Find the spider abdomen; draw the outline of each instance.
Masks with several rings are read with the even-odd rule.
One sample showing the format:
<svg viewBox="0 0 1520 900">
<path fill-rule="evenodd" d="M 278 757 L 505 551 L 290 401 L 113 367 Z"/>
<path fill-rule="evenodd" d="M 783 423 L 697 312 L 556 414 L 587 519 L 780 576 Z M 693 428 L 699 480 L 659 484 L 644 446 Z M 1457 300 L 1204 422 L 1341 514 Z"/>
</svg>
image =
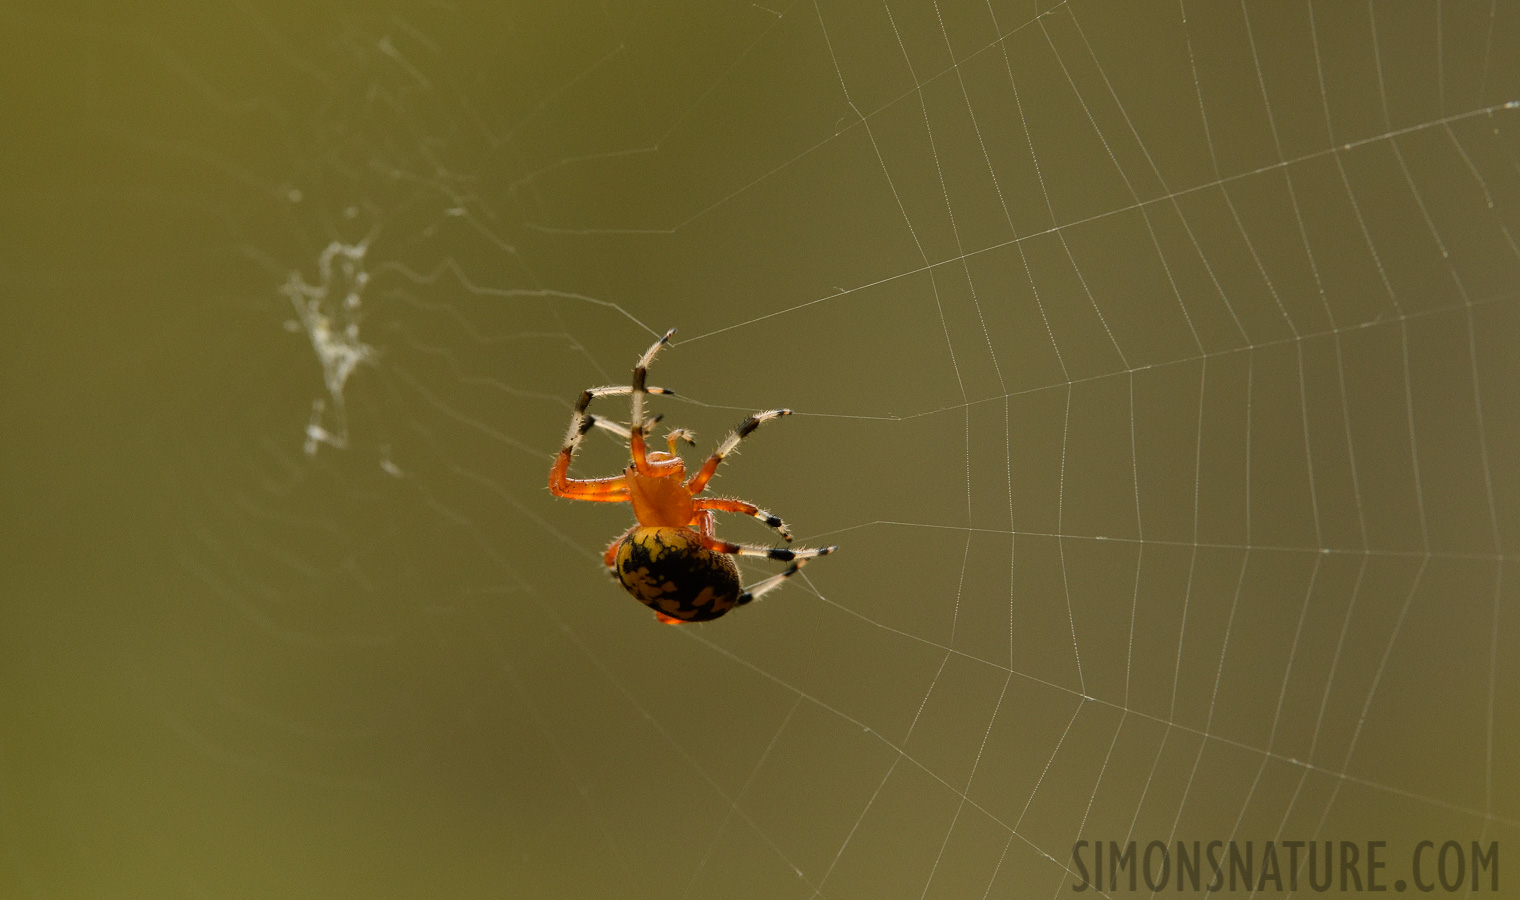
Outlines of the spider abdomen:
<svg viewBox="0 0 1520 900">
<path fill-rule="evenodd" d="M 732 558 L 704 547 L 698 532 L 688 527 L 637 527 L 617 547 L 614 565 L 616 577 L 629 593 L 656 612 L 684 622 L 698 622 L 716 619 L 734 607 L 741 592 L 739 571 Z"/>
</svg>

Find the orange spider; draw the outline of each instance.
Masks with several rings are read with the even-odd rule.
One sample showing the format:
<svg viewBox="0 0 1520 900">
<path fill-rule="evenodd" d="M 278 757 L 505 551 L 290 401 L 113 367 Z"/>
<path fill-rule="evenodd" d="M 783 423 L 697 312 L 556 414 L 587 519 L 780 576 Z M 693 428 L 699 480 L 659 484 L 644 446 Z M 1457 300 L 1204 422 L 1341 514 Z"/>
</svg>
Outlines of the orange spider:
<svg viewBox="0 0 1520 900">
<path fill-rule="evenodd" d="M 792 550 L 730 543 L 714 537 L 715 511 L 749 514 L 775 529 L 787 542 L 793 539 L 780 518 L 744 500 L 720 498 L 698 498 L 726 456 L 763 422 L 792 413 L 789 409 L 774 409 L 749 416 L 720 444 L 697 473 L 684 482 L 685 466 L 677 451 L 678 440 L 694 443 L 690 431 L 675 428 L 667 435 L 668 452 L 646 450 L 646 437 L 660 418 L 644 421 L 643 405 L 646 394 L 674 394 L 667 389 L 646 387 L 647 368 L 658 351 L 670 341 L 673 328 L 644 353 L 633 370 L 631 386 L 597 387 L 584 391 L 575 405 L 567 436 L 549 475 L 549 488 L 556 496 L 591 502 L 630 502 L 638 522 L 613 541 L 604 554 L 603 562 L 629 593 L 655 611 L 658 621 L 674 624 L 709 621 L 778 587 L 810 559 L 832 553 L 837 547 Z M 597 426 L 629 440 L 632 463 L 622 475 L 591 479 L 569 478 L 568 467 L 584 435 Z M 792 562 L 790 568 L 743 590 L 734 556 L 753 556 Z M 631 394 L 631 420 L 628 427 L 585 412 L 594 397 Z"/>
</svg>

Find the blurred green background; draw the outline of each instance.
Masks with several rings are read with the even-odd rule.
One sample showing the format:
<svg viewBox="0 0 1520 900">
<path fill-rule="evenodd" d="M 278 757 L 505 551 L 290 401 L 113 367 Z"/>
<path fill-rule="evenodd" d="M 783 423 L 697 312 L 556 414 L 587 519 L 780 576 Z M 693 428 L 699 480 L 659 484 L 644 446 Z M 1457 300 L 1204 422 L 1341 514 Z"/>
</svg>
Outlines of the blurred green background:
<svg viewBox="0 0 1520 900">
<path fill-rule="evenodd" d="M 0 895 L 8 897 L 1045 897 L 1071 894 L 1074 840 L 1387 840 L 1390 883 L 1419 839 L 1513 842 L 1519 833 L 1516 579 L 1508 560 L 1520 522 L 1520 110 L 1520 10 L 1502 5 L 612 3 L 35 4 L 0 9 L 3 152 L 0 540 Z M 680 330 L 651 377 L 682 395 L 653 405 L 707 448 L 748 411 L 786 405 L 798 413 L 755 434 L 715 486 L 783 514 L 802 543 L 842 546 L 763 602 L 701 627 L 664 628 L 606 577 L 597 560 L 630 511 L 551 498 L 544 478 L 579 390 L 624 380 L 637 354 L 666 327 Z M 615 474 L 624 451 L 593 434 L 575 473 Z M 366 355 L 346 379 L 325 378 L 318 348 Z M 722 534 L 764 544 L 763 526 L 726 519 Z"/>
</svg>

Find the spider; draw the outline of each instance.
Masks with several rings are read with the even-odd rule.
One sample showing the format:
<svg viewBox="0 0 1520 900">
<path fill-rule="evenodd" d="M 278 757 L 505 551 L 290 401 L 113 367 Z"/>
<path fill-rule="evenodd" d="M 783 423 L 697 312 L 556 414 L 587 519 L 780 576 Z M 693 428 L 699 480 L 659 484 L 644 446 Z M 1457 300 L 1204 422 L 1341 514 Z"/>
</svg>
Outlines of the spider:
<svg viewBox="0 0 1520 900">
<path fill-rule="evenodd" d="M 612 542 L 604 554 L 603 563 L 628 592 L 651 609 L 662 624 L 684 624 L 712 620 L 775 589 L 811 559 L 834 552 L 837 546 L 797 550 L 744 545 L 721 540 L 714 535 L 715 511 L 741 513 L 759 519 L 789 541 L 793 538 L 780 518 L 748 502 L 729 498 L 699 498 L 725 457 L 760 424 L 792 413 L 789 409 L 768 410 L 747 417 L 716 449 L 696 474 L 686 481 L 685 465 L 677 450 L 677 442 L 696 443 L 687 429 L 673 429 L 667 436 L 668 452 L 646 450 L 646 439 L 661 417 L 644 421 L 644 401 L 647 394 L 674 395 L 670 390 L 646 386 L 647 369 L 657 352 L 670 342 L 672 328 L 641 356 L 633 371 L 631 385 L 596 387 L 583 392 L 575 405 L 565 441 L 549 473 L 549 488 L 555 496 L 594 502 L 629 502 L 638 521 Z M 568 467 L 584 435 L 594 427 L 607 430 L 629 441 L 632 464 L 619 476 L 588 479 L 568 478 Z M 761 557 L 792 563 L 786 570 L 743 590 L 735 560 L 737 556 Z M 631 420 L 628 427 L 586 412 L 593 398 L 631 394 Z"/>
</svg>

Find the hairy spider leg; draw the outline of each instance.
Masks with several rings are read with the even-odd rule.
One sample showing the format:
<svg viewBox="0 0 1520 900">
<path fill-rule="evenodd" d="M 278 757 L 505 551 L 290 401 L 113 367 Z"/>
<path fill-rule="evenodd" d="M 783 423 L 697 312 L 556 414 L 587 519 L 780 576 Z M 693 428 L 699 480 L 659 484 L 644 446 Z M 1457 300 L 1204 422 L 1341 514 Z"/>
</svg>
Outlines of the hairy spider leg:
<svg viewBox="0 0 1520 900">
<path fill-rule="evenodd" d="M 807 559 L 798 559 L 784 571 L 761 581 L 744 591 L 736 598 L 735 607 L 741 606 L 749 603 L 780 586 L 784 581 L 797 573 L 802 566 L 806 564 Z"/>
<path fill-rule="evenodd" d="M 619 437 L 626 442 L 631 440 L 631 432 L 628 427 L 617 421 L 588 413 L 587 418 L 592 420 L 591 427 L 603 429 Z M 663 416 L 657 416 L 647 422 L 645 426 L 646 435 Z"/>
<path fill-rule="evenodd" d="M 837 545 L 822 548 L 790 550 L 782 548 L 767 548 L 724 541 L 715 537 L 715 510 L 742 512 L 753 510 L 761 516 L 774 517 L 743 501 L 713 498 L 693 501 L 697 511 L 693 519 L 693 525 L 697 528 L 704 546 L 713 551 L 730 555 L 763 557 L 784 561 L 802 560 L 827 555 L 837 550 Z"/>
<path fill-rule="evenodd" d="M 557 496 L 594 502 L 626 502 L 629 498 L 623 475 L 593 479 L 575 479 L 568 477 L 569 465 L 586 432 L 603 420 L 585 412 L 595 397 L 633 393 L 633 386 L 598 386 L 583 391 L 575 404 L 564 444 L 558 454 L 550 473 L 549 484 L 551 492 Z M 650 393 L 669 394 L 674 393 L 664 388 L 645 388 Z"/>
<path fill-rule="evenodd" d="M 589 414 L 587 418 L 591 420 L 591 427 L 603 429 L 619 437 L 624 441 L 631 440 L 631 433 L 628 428 L 613 420 Z"/>
<path fill-rule="evenodd" d="M 783 408 L 756 413 L 748 417 L 723 441 L 695 475 L 689 480 L 687 487 L 694 494 L 700 493 L 706 486 L 725 457 L 734 451 L 738 444 L 762 423 L 773 419 L 792 414 L 792 410 Z"/>
<path fill-rule="evenodd" d="M 567 442 L 573 440 L 575 432 L 585 433 L 579 427 L 581 417 L 588 415 L 586 411 L 594 398 L 635 393 L 632 385 L 623 385 L 621 386 L 603 386 L 584 390 L 573 407 Z M 659 387 L 645 387 L 645 393 L 675 396 L 675 391 Z M 604 418 L 599 418 L 602 422 L 611 421 Z"/>
<path fill-rule="evenodd" d="M 837 550 L 837 546 L 810 549 L 804 548 L 795 550 L 783 548 L 770 548 L 752 545 L 737 544 L 706 535 L 702 535 L 701 540 L 703 546 L 716 552 L 736 556 L 759 557 L 782 561 L 802 560 L 827 555 Z"/>
<path fill-rule="evenodd" d="M 775 530 L 787 541 L 791 541 L 792 537 L 783 521 L 773 514 L 755 505 L 742 500 L 727 498 L 702 498 L 694 501 L 695 507 L 700 510 L 712 510 L 739 513 L 754 517 Z"/>
<path fill-rule="evenodd" d="M 635 393 L 632 385 L 604 386 L 591 388 L 583 391 L 573 408 L 565 444 L 572 452 L 578 448 L 580 439 L 591 426 L 585 425 L 584 420 L 589 417 L 600 423 L 610 421 L 599 417 L 589 416 L 587 410 L 592 400 L 599 397 L 613 396 Z M 657 387 L 645 387 L 644 392 L 665 395 L 674 395 L 673 390 Z"/>
<path fill-rule="evenodd" d="M 594 421 L 594 427 L 601 428 L 614 434 L 626 441 L 631 441 L 633 432 L 627 427 L 610 419 L 594 416 L 590 416 Z M 666 439 L 670 455 L 679 456 L 677 444 L 681 441 L 694 445 L 695 441 L 692 431 L 682 428 L 676 428 L 667 433 Z M 662 413 L 646 421 L 644 429 L 646 436 L 653 431 L 655 425 L 664 418 Z M 660 391 L 660 393 L 673 393 L 668 391 Z"/>
<path fill-rule="evenodd" d="M 645 396 L 648 392 L 646 388 L 647 370 L 658 351 L 670 341 L 676 329 L 670 329 L 641 356 L 633 371 L 631 382 L 632 395 L 630 425 L 631 436 L 630 447 L 633 464 L 639 475 L 658 476 L 668 473 L 661 471 L 648 460 L 645 442 L 643 413 Z"/>
<path fill-rule="evenodd" d="M 595 419 L 589 416 L 579 416 L 572 434 L 557 455 L 549 476 L 549 490 L 556 496 L 593 502 L 629 502 L 630 496 L 625 475 L 590 479 L 575 479 L 568 476 L 568 469 L 574 453 L 585 433 L 593 427 Z"/>
</svg>

